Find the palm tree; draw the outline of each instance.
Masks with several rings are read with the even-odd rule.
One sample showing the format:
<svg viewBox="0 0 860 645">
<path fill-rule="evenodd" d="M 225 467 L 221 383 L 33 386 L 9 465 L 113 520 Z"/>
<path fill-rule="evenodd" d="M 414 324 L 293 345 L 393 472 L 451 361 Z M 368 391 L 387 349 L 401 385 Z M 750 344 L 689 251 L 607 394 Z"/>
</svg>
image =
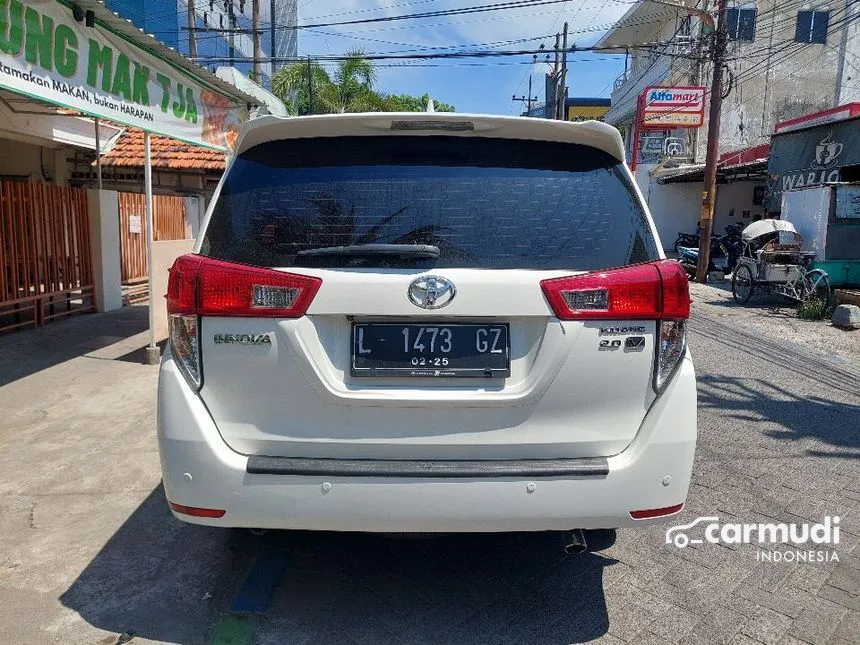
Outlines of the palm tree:
<svg viewBox="0 0 860 645">
<path fill-rule="evenodd" d="M 333 78 L 317 61 L 297 61 L 279 70 L 272 79 L 272 88 L 274 93 L 283 100 L 291 114 L 311 114 L 377 111 L 383 108 L 383 99 L 372 89 L 376 79 L 376 71 L 362 50 L 354 50 L 347 53 L 346 58 L 339 62 Z"/>
<path fill-rule="evenodd" d="M 382 107 L 383 101 L 379 94 L 372 90 L 377 78 L 376 70 L 371 62 L 365 58 L 364 52 L 360 50 L 354 50 L 347 53 L 347 58 L 339 63 L 335 73 L 334 83 L 337 94 L 337 103 L 340 113 L 376 111 Z"/>
<path fill-rule="evenodd" d="M 309 60 L 297 61 L 280 69 L 272 78 L 272 90 L 286 105 L 290 114 L 297 115 L 319 113 L 329 113 L 333 111 L 326 103 L 331 97 L 331 91 L 324 91 L 332 85 L 331 79 L 326 71 L 318 62 Z M 313 91 L 313 105 L 311 105 L 311 91 Z"/>
</svg>

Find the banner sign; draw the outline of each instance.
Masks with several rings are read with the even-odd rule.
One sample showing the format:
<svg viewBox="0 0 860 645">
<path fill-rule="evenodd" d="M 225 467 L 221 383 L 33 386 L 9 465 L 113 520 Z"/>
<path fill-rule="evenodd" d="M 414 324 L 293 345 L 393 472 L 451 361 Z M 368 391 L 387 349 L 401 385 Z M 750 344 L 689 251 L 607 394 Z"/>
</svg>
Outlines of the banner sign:
<svg viewBox="0 0 860 645">
<path fill-rule="evenodd" d="M 860 117 L 848 120 L 825 124 L 807 129 L 777 133 L 772 136 L 770 154 L 768 162 L 769 184 L 768 211 L 780 211 L 782 192 L 819 186 L 840 181 L 842 167 L 860 165 Z"/>
<path fill-rule="evenodd" d="M 240 125 L 247 117 L 247 106 L 154 53 L 142 44 L 133 42 L 98 19 L 93 27 L 87 27 L 85 21 L 76 21 L 71 8 L 56 0 L 0 0 L 0 87 L 50 103 L 74 109 L 91 116 L 102 118 L 211 148 L 226 149 L 234 143 Z"/>
<path fill-rule="evenodd" d="M 698 128 L 703 125 L 704 119 L 705 87 L 658 87 L 652 86 L 645 88 L 642 94 L 642 126 L 646 128 Z"/>
</svg>

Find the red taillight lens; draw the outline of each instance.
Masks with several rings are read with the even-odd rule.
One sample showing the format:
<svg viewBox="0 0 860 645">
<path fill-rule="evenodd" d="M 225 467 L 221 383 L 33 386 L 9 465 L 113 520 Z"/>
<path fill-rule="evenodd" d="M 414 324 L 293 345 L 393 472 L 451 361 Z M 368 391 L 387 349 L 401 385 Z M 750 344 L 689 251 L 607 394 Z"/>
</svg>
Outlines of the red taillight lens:
<svg viewBox="0 0 860 645">
<path fill-rule="evenodd" d="M 207 259 L 202 265 L 198 277 L 198 314 L 209 316 L 240 316 L 296 318 L 304 315 L 322 283 L 320 278 L 291 274 L 269 269 L 248 266 Z"/>
<path fill-rule="evenodd" d="M 197 309 L 196 294 L 196 286 L 197 274 L 203 261 L 201 256 L 189 254 L 177 258 L 170 270 L 168 283 L 167 300 L 167 309 L 169 314 L 196 314 Z"/>
<path fill-rule="evenodd" d="M 662 282 L 662 319 L 689 319 L 691 302 L 689 291 L 689 281 L 685 271 L 677 261 L 671 260 L 664 260 L 656 263 Z"/>
<path fill-rule="evenodd" d="M 241 316 L 295 318 L 304 315 L 322 283 L 320 278 L 298 275 L 265 268 L 236 264 L 192 254 L 188 254 L 177 259 L 170 271 L 167 298 L 168 312 L 212 316 Z"/>
<path fill-rule="evenodd" d="M 687 280 L 683 270 L 677 262 L 668 260 L 585 274 L 541 281 L 541 287 L 556 316 L 563 320 L 585 319 L 616 320 L 677 318 L 688 319 L 690 306 Z"/>
</svg>

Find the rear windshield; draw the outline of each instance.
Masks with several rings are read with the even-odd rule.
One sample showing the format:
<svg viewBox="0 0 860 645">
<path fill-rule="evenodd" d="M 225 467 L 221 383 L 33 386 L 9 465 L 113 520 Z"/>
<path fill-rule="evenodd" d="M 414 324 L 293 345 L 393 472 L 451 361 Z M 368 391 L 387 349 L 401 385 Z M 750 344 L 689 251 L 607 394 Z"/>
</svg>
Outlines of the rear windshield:
<svg viewBox="0 0 860 645">
<path fill-rule="evenodd" d="M 657 259 L 657 246 L 622 168 L 612 156 L 590 147 L 547 142 L 433 136 L 427 137 L 362 137 L 306 139 L 268 142 L 250 149 L 236 159 L 227 176 L 204 237 L 201 253 L 224 260 L 272 267 L 550 269 L 575 270 L 601 269 Z M 313 249 L 368 244 L 433 245 L 441 251 L 437 258 L 407 256 L 299 253 Z"/>
</svg>

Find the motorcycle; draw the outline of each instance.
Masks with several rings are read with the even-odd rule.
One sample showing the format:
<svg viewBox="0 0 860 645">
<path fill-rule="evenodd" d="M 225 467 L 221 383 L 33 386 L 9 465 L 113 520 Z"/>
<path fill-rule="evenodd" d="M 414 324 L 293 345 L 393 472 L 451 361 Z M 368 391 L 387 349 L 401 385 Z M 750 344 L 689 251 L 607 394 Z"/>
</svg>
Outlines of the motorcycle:
<svg viewBox="0 0 860 645">
<path fill-rule="evenodd" d="M 727 225 L 725 235 L 712 237 L 708 271 L 720 271 L 725 274 L 732 272 L 742 252 L 742 240 L 741 235 L 744 225 L 740 223 Z M 676 249 L 679 255 L 679 261 L 688 273 L 694 275 L 697 269 L 698 253 L 698 238 L 695 245 L 680 246 Z"/>
<path fill-rule="evenodd" d="M 740 248 L 725 236 L 717 236 L 712 239 L 709 261 L 708 272 L 717 271 L 727 274 L 733 271 L 740 253 Z M 678 248 L 679 261 L 684 269 L 691 275 L 696 275 L 699 249 L 695 247 L 686 247 L 682 246 Z"/>
<path fill-rule="evenodd" d="M 680 253 L 680 247 L 698 247 L 700 235 L 700 226 L 697 225 L 696 233 L 692 234 L 688 233 L 679 232 L 673 245 L 673 248 L 676 253 Z"/>
</svg>

